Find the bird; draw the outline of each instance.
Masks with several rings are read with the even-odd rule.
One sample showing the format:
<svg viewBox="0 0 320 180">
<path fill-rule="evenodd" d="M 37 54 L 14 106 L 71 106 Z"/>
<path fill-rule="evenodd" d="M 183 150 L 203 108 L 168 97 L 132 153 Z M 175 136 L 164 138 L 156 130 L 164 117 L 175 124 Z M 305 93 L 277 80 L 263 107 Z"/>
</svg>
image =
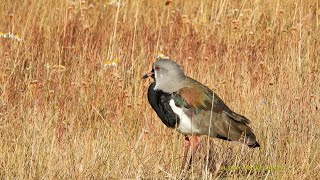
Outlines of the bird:
<svg viewBox="0 0 320 180">
<path fill-rule="evenodd" d="M 151 72 L 147 73 L 143 76 L 143 80 L 150 77 L 154 80 L 150 85 L 148 89 L 147 96 L 149 103 L 160 119 L 167 127 L 174 129 L 181 133 L 185 136 L 184 141 L 184 151 L 181 169 L 184 169 L 189 149 L 192 143 L 192 151 L 191 158 L 189 162 L 189 167 L 190 169 L 192 158 L 198 149 L 199 143 L 198 136 L 206 135 L 210 137 L 217 138 L 228 141 L 239 141 L 251 148 L 256 148 L 260 146 L 253 131 L 248 125 L 250 122 L 248 118 L 233 111 L 228 107 L 218 95 L 206 86 L 194 79 L 185 75 L 180 65 L 168 58 L 158 57 L 154 63 L 153 63 Z M 191 136 L 193 140 L 191 144 Z"/>
</svg>

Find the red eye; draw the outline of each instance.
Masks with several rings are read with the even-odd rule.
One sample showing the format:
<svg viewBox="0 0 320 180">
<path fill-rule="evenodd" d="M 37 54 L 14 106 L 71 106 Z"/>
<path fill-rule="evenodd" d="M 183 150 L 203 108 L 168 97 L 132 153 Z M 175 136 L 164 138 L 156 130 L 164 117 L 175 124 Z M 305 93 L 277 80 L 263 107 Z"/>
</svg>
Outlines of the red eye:
<svg viewBox="0 0 320 180">
<path fill-rule="evenodd" d="M 155 68 L 156 70 L 160 70 L 160 67 L 156 66 Z"/>
</svg>

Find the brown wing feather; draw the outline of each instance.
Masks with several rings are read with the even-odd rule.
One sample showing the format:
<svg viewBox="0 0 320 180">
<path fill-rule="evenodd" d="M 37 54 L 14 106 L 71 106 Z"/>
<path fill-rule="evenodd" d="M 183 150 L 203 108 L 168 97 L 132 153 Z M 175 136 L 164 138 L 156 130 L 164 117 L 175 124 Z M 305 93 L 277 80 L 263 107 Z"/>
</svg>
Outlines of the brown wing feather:
<svg viewBox="0 0 320 180">
<path fill-rule="evenodd" d="M 191 108 L 196 108 L 201 106 L 205 106 L 204 102 L 203 104 L 205 98 L 204 97 L 204 93 L 195 88 L 190 87 L 186 87 L 179 90 L 180 97 L 181 96 L 186 102 Z"/>
<path fill-rule="evenodd" d="M 234 112 L 224 103 L 220 97 L 211 90 L 197 81 L 190 78 L 189 80 L 188 78 L 188 86 L 185 87 L 179 90 L 178 94 L 183 98 L 190 108 L 194 108 L 196 110 L 200 110 L 198 109 L 209 111 L 213 110 L 212 111 L 216 113 L 224 113 L 231 118 L 239 122 L 249 124 L 250 122 L 247 118 L 241 115 Z"/>
</svg>

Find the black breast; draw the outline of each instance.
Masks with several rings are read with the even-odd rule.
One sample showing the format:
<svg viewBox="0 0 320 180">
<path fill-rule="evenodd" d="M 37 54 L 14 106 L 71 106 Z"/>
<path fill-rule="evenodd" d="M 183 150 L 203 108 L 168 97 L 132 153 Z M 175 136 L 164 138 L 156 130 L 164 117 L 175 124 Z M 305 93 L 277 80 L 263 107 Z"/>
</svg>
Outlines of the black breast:
<svg viewBox="0 0 320 180">
<path fill-rule="evenodd" d="M 157 83 L 153 82 L 150 86 L 149 85 L 147 97 L 148 95 L 148 100 L 151 106 L 155 111 L 161 120 L 167 127 L 174 128 L 176 127 L 176 124 L 178 124 L 180 120 L 178 116 L 173 112 L 169 104 L 169 102 L 171 99 L 171 95 L 162 91 L 154 90 L 155 84 Z"/>
</svg>

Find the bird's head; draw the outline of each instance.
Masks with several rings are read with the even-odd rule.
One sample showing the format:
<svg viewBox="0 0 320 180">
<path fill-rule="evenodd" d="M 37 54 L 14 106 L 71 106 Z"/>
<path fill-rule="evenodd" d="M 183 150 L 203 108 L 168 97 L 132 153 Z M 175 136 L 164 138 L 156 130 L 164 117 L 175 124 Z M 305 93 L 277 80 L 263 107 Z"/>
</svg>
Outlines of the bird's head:
<svg viewBox="0 0 320 180">
<path fill-rule="evenodd" d="M 152 67 L 152 71 L 144 75 L 143 78 L 145 78 L 152 77 L 156 82 L 155 90 L 161 90 L 167 93 L 172 93 L 178 91 L 183 85 L 183 81 L 186 76 L 180 66 L 175 62 L 169 59 L 158 58 L 153 64 Z"/>
</svg>

